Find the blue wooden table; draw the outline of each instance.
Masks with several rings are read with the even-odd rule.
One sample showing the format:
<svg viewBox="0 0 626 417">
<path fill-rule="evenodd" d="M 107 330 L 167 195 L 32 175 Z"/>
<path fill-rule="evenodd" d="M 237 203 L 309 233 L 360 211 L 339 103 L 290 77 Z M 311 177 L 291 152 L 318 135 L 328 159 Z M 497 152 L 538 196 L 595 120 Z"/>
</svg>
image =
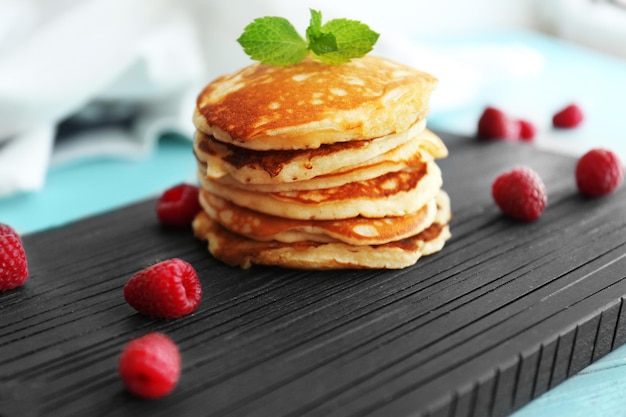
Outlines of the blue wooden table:
<svg viewBox="0 0 626 417">
<path fill-rule="evenodd" d="M 497 105 L 532 121 L 539 127 L 535 146 L 551 148 L 578 155 L 593 147 L 601 146 L 614 149 L 626 162 L 626 61 L 596 53 L 568 43 L 533 33 L 504 31 L 471 34 L 467 36 L 420 40 L 430 46 L 452 51 L 490 46 L 518 48 L 521 44 L 541 58 L 542 70 L 530 77 L 505 79 L 486 85 L 473 100 L 452 110 L 433 108 L 429 121 L 430 128 L 473 136 L 478 118 L 485 105 Z M 39 192 L 12 196 L 0 200 L 0 221 L 11 224 L 20 232 L 27 233 L 65 224 L 76 219 L 105 212 L 144 198 L 156 195 L 167 187 L 183 181 L 195 182 L 195 166 L 189 139 L 167 134 L 160 141 L 153 154 L 144 160 L 92 159 L 53 167 L 48 174 L 45 188 Z M 514 417 L 573 416 L 626 416 L 626 345 L 616 350 L 514 413 Z M 554 109 L 575 100 L 585 108 L 586 122 L 576 131 L 555 131 L 549 124 Z"/>
</svg>

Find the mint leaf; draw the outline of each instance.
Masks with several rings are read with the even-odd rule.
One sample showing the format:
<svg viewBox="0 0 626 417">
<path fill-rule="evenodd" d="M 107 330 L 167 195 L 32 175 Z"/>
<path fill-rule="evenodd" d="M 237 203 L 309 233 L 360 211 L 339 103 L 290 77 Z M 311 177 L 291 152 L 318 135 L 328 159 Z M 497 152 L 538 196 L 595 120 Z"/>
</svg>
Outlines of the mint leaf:
<svg viewBox="0 0 626 417">
<path fill-rule="evenodd" d="M 316 10 L 310 9 L 311 18 L 310 19 L 309 26 L 306 31 L 308 41 L 311 42 L 310 40 L 320 36 L 322 32 L 321 33 L 321 28 L 322 16 L 321 12 Z"/>
<path fill-rule="evenodd" d="M 237 40 L 247 54 L 253 59 L 265 64 L 284 66 L 299 63 L 311 52 L 316 59 L 329 64 L 339 64 L 347 62 L 354 58 L 359 58 L 370 52 L 378 39 L 379 34 L 370 29 L 367 25 L 355 20 L 343 19 L 334 19 L 322 25 L 322 12 L 310 9 L 311 17 L 306 33 L 306 40 L 301 37 L 293 26 L 287 19 L 280 17 L 264 17 L 255 19 L 252 23 L 245 27 L 242 34 Z"/>
<path fill-rule="evenodd" d="M 293 26 L 287 19 L 280 17 L 264 17 L 256 19 L 244 28 L 244 32 L 237 40 L 247 54 L 253 59 L 265 64 L 284 66 L 298 63 L 302 61 L 308 53 L 307 42 L 301 37 Z"/>
<path fill-rule="evenodd" d="M 314 51 L 315 57 L 323 62 L 331 64 L 339 64 L 347 62 L 354 58 L 359 58 L 364 56 L 372 50 L 380 35 L 372 30 L 367 25 L 355 20 L 343 19 L 333 19 L 322 26 L 321 31 L 334 34 L 337 44 L 337 50 L 322 54 L 318 54 Z"/>
<path fill-rule="evenodd" d="M 321 55 L 328 54 L 332 52 L 338 51 L 338 47 L 337 42 L 335 36 L 331 33 L 321 33 L 320 36 L 309 42 L 309 48 L 313 53 L 315 55 Z"/>
<path fill-rule="evenodd" d="M 306 31 L 306 35 L 309 48 L 314 54 L 319 55 L 337 51 L 338 49 L 336 39 L 334 35 L 335 34 L 322 32 L 321 24 L 322 20 L 321 12 L 310 9 L 311 17 L 309 26 Z"/>
</svg>

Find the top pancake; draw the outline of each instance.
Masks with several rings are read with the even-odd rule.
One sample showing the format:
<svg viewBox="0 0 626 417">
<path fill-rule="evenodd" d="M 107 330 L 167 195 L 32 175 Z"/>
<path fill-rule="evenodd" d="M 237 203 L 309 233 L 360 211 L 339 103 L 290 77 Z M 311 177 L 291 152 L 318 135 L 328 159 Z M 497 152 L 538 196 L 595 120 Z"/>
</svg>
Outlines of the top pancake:
<svg viewBox="0 0 626 417">
<path fill-rule="evenodd" d="M 437 81 L 433 76 L 384 58 L 369 55 L 342 65 L 328 65 L 312 59 L 306 59 L 299 64 L 283 67 L 259 64 L 254 64 L 232 74 L 220 77 L 204 88 L 198 97 L 193 119 L 197 129 L 223 142 L 254 150 L 277 150 L 314 149 L 324 144 L 376 138 L 404 131 L 427 116 L 429 99 Z"/>
</svg>

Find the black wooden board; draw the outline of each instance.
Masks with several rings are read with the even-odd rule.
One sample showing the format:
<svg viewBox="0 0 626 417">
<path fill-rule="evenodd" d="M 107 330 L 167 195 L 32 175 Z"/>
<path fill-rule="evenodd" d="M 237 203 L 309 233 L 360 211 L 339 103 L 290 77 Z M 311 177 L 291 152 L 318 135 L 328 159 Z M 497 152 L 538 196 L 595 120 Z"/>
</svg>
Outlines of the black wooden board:
<svg viewBox="0 0 626 417">
<path fill-rule="evenodd" d="M 158 226 L 152 200 L 51 230 L 24 237 L 32 276 L 21 289 L 0 294 L 0 416 L 285 416 L 505 416 L 626 341 L 626 309 L 622 308 L 626 287 L 626 187 L 606 198 L 590 200 L 577 195 L 574 179 L 575 158 L 539 150 L 531 144 L 480 142 L 474 139 L 443 135 L 451 155 L 440 163 L 454 213 L 451 229 L 453 236 L 441 253 L 421 259 L 416 266 L 398 271 L 358 271 L 312 272 L 265 267 L 242 270 L 223 265 L 209 257 L 204 243 L 194 239 L 189 230 L 169 230 Z M 148 319 L 136 313 L 123 301 L 122 286 L 132 274 L 150 263 L 177 256 L 193 263 L 202 279 L 204 295 L 199 311 L 182 319 L 168 321 Z M 128 340 L 151 331 L 166 332 L 180 345 L 183 361 L 182 381 L 171 396 L 157 401 L 140 401 L 125 392 L 116 372 L 118 354 Z M 496 175 L 517 165 L 528 165 L 540 172 L 549 192 L 548 208 L 534 224 L 516 223 L 501 215 L 490 198 L 490 186 Z"/>
</svg>

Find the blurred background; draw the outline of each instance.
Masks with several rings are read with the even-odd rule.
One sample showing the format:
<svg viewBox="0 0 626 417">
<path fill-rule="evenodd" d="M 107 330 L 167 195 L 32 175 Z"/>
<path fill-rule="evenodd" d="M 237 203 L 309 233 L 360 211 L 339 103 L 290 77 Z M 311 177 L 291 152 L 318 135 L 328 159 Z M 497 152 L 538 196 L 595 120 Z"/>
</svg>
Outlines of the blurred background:
<svg viewBox="0 0 626 417">
<path fill-rule="evenodd" d="M 538 128 L 534 144 L 580 155 L 594 145 L 612 147 L 626 160 L 626 127 L 623 112 L 626 107 L 626 0 L 508 0 L 377 1 L 199 0 L 0 0 L 0 220 L 11 224 L 22 233 L 33 232 L 95 214 L 157 194 L 170 185 L 195 179 L 190 140 L 193 129 L 191 118 L 197 92 L 211 79 L 251 63 L 236 41 L 245 26 L 258 16 L 273 15 L 288 17 L 302 34 L 309 21 L 309 7 L 322 11 L 324 20 L 341 17 L 361 20 L 381 34 L 375 52 L 430 72 L 440 80 L 427 124 L 433 129 L 474 136 L 478 118 L 486 105 L 496 106 L 516 117 L 528 119 Z M 586 118 L 581 127 L 564 133 L 551 128 L 551 115 L 573 101 L 583 108 Z"/>
</svg>

